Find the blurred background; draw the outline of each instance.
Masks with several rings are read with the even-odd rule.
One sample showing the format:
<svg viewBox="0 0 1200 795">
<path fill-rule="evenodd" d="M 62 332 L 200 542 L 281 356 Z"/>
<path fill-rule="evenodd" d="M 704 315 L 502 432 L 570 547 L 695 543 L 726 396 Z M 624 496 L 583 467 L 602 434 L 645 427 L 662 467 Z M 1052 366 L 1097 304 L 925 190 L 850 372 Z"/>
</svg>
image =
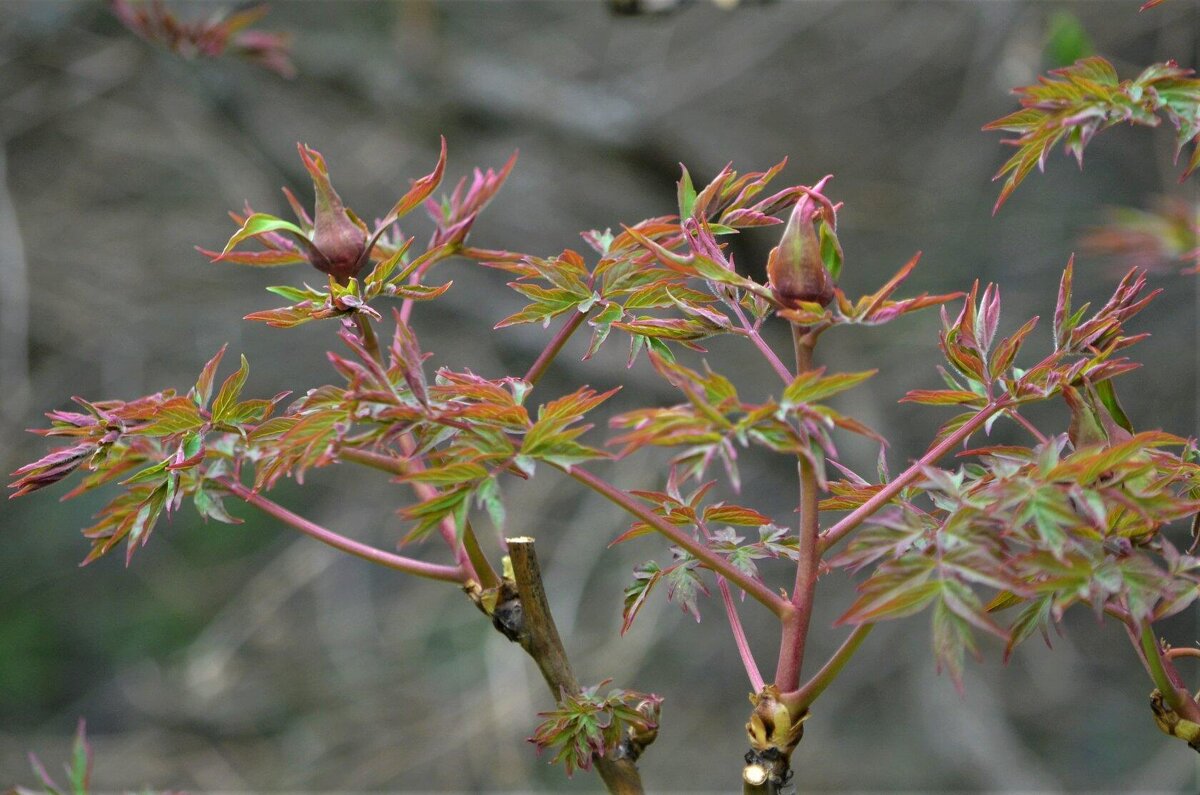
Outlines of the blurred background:
<svg viewBox="0 0 1200 795">
<path fill-rule="evenodd" d="M 43 441 L 23 432 L 71 397 L 130 398 L 170 386 L 185 389 L 221 343 L 251 359 L 250 391 L 262 396 L 336 381 L 323 360 L 336 328 L 327 322 L 287 332 L 241 322 L 246 313 L 278 304 L 262 287 L 312 278 L 302 269 L 269 273 L 211 264 L 191 247 L 219 247 L 233 229 L 224 213 L 248 200 L 260 211 L 285 214 L 280 185 L 311 195 L 294 147 L 299 139 L 323 151 L 342 197 L 364 216 L 379 215 L 435 161 L 438 133 L 449 139 L 448 182 L 521 151 L 516 172 L 473 231 L 473 244 L 547 255 L 581 244 L 576 233 L 672 212 L 681 160 L 700 184 L 729 162 L 746 172 L 789 158 L 781 186 L 836 175 L 848 294 L 874 289 L 918 249 L 925 253 L 907 291 L 966 289 L 974 279 L 1001 283 L 1007 331 L 1034 314 L 1049 318 L 1062 265 L 1109 205 L 1145 206 L 1162 194 L 1196 202 L 1195 183 L 1177 185 L 1171 130 L 1111 129 L 1091 143 L 1083 173 L 1057 151 L 993 219 L 994 173 L 1009 152 L 979 127 L 1017 107 L 1007 90 L 1093 50 L 1110 58 L 1124 77 L 1167 57 L 1195 67 L 1200 6 L 1178 0 L 1138 15 L 1138 2 L 777 2 L 724 9 L 699 1 L 672 13 L 617 16 L 598 2 L 278 2 L 261 28 L 291 32 L 298 77 L 289 81 L 238 59 L 186 62 L 131 35 L 98 3 L 6 0 L 0 20 L 0 459 L 6 473 L 42 454 Z M 152 787 L 206 791 L 592 791 L 598 782 L 585 772 L 568 781 L 525 742 L 551 701 L 533 665 L 451 587 L 406 578 L 339 555 L 234 504 L 243 526 L 204 525 L 185 509 L 125 568 L 118 554 L 79 570 L 88 544 L 77 534 L 101 499 L 57 503 L 61 488 L 0 506 L 0 784 L 34 784 L 24 754 L 33 749 L 56 770 L 79 714 L 87 717 L 97 752 L 97 789 Z M 1151 686 L 1120 630 L 1071 613 L 1052 653 L 1035 639 L 1002 666 L 998 644 L 983 639 L 984 663 L 969 665 L 964 696 L 934 670 L 927 616 L 881 626 L 816 709 L 794 760 L 800 792 L 1197 792 L 1196 756 L 1154 729 L 1146 699 Z M 670 556 L 654 536 L 606 549 L 629 522 L 617 509 L 550 472 L 507 491 L 511 532 L 536 535 L 560 629 L 580 677 L 665 695 L 663 730 L 640 764 L 649 792 L 737 790 L 749 691 L 717 599 L 706 601 L 699 626 L 656 592 L 631 631 L 620 639 L 621 595 L 636 563 Z M 870 386 L 846 395 L 839 406 L 889 435 L 892 470 L 922 451 L 947 412 L 895 403 L 907 389 L 938 385 L 935 311 L 875 331 L 852 329 L 826 335 L 818 357 L 844 371 L 881 367 Z M 519 304 L 500 273 L 451 262 L 452 291 L 415 312 L 416 329 L 438 364 L 495 376 L 524 370 L 547 339 L 540 327 L 488 331 Z M 1151 278 L 1165 292 L 1135 326 L 1154 335 L 1136 351 L 1147 366 L 1118 385 L 1133 423 L 1189 435 L 1197 426 L 1196 281 L 1165 262 Z M 404 528 L 394 511 L 407 494 L 381 477 L 331 468 L 278 488 L 276 499 L 345 533 L 390 549 Z M 544 383 L 544 395 L 627 381 L 612 410 L 675 398 L 642 361 L 627 373 L 619 344 L 587 363 L 578 339 Z M 794 495 L 793 465 L 749 451 L 743 460 L 744 500 L 786 521 Z M 853 581 L 839 573 L 823 580 L 811 654 L 822 660 L 845 635 L 829 626 L 852 599 Z M 774 377 L 739 345 L 716 344 L 707 358 L 756 396 Z M 1104 299 L 1122 270 L 1113 259 L 1084 254 L 1076 268 L 1080 299 Z M 651 451 L 602 472 L 624 487 L 658 487 L 666 458 Z M 741 611 L 761 665 L 772 666 L 778 637 L 764 612 L 748 602 Z M 777 228 L 738 240 L 738 262 L 761 269 Z M 843 459 L 871 473 L 874 450 L 847 441 Z M 1200 630 L 1191 617 L 1166 628 L 1176 644 L 1191 643 Z M 171 2 L 182 16 L 206 16 L 215 5 Z M 1045 323 L 1032 350 L 1049 346 Z"/>
</svg>

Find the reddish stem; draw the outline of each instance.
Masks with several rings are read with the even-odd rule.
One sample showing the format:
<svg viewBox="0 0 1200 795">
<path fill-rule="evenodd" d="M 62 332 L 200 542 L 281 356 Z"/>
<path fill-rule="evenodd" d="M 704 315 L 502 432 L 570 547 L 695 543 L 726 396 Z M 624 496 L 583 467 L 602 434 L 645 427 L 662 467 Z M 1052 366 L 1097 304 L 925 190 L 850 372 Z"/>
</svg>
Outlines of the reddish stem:
<svg viewBox="0 0 1200 795">
<path fill-rule="evenodd" d="M 459 567 L 431 563 L 384 551 L 345 537 L 296 514 L 238 482 L 227 478 L 217 478 L 217 482 L 232 494 L 299 531 L 329 546 L 368 561 L 396 570 L 432 579 L 463 584 L 468 578 L 467 573 Z"/>
<path fill-rule="evenodd" d="M 803 459 L 799 463 L 801 487 L 801 517 L 795 581 L 791 602 L 796 609 L 783 623 L 775 684 L 784 693 L 798 688 L 807 634 L 811 621 L 820 560 L 818 512 L 818 492 L 815 474 L 811 463 Z"/>
<path fill-rule="evenodd" d="M 775 684 L 784 693 L 798 688 L 808 630 L 810 626 L 821 555 L 819 544 L 819 499 L 817 478 L 814 463 L 801 456 L 798 462 L 800 489 L 798 544 L 798 557 L 791 601 L 796 610 L 783 621 Z M 815 340 L 801 327 L 792 325 L 797 374 L 812 371 Z"/>
<path fill-rule="evenodd" d="M 422 465 L 414 459 L 403 459 L 388 455 L 355 448 L 344 448 L 338 452 L 340 459 L 357 463 L 399 476 L 403 476 L 422 469 Z M 460 541 L 454 520 L 450 517 L 445 517 L 439 524 L 440 535 L 452 551 L 459 566 L 469 578 L 481 582 L 495 577 L 495 572 L 481 573 L 476 570 L 464 543 Z M 427 500 L 437 496 L 437 489 L 427 483 L 411 482 L 414 491 L 421 500 Z M 410 437 L 406 434 L 401 441 L 401 446 L 411 450 L 412 444 Z M 474 532 L 469 529 L 464 532 Z"/>
<path fill-rule="evenodd" d="M 565 344 L 586 318 L 588 313 L 580 311 L 574 311 L 572 315 L 559 329 L 528 370 L 523 379 L 532 385 L 536 383 L 544 373 Z"/>
<path fill-rule="evenodd" d="M 411 470 L 406 461 L 386 454 L 355 448 L 344 448 L 339 451 L 339 458 L 373 468 L 391 474 L 399 476 L 408 474 Z"/>
<path fill-rule="evenodd" d="M 794 694 L 785 694 L 785 700 L 789 700 L 789 708 L 799 712 L 809 707 L 838 675 L 859 647 L 875 624 L 863 624 L 855 627 L 846 639 L 819 671 Z"/>
<path fill-rule="evenodd" d="M 760 692 L 764 684 L 764 680 L 750 647 L 731 592 L 725 579 L 717 574 L 717 581 L 738 652 L 751 684 L 753 692 Z M 712 535 L 704 521 L 698 520 L 697 525 L 703 533 L 706 540 L 711 541 Z"/>
<path fill-rule="evenodd" d="M 1008 415 L 1020 424 L 1036 438 L 1040 444 L 1045 444 L 1050 440 L 1027 419 L 1021 415 L 1015 410 L 1008 412 Z"/>
<path fill-rule="evenodd" d="M 559 469 L 608 499 L 647 524 L 675 544 L 690 553 L 712 571 L 728 579 L 781 618 L 790 615 L 794 609 L 790 602 L 777 594 L 763 583 L 744 572 L 677 527 L 664 520 L 631 495 L 588 471 L 573 465 L 555 466 Z"/>
<path fill-rule="evenodd" d="M 785 384 L 790 384 L 793 379 L 793 375 L 788 370 L 775 352 L 764 340 L 758 330 L 753 327 L 748 320 L 740 304 L 733 300 L 732 305 L 735 313 L 746 335 L 759 350 L 775 372 L 779 375 Z"/>
<path fill-rule="evenodd" d="M 869 499 L 820 535 L 820 550 L 822 554 L 887 504 L 901 491 L 921 476 L 924 467 L 931 465 L 981 427 L 994 415 L 1005 408 L 1006 404 L 1002 401 L 987 405 L 963 425 L 930 450 L 903 472 L 898 475 Z"/>
<path fill-rule="evenodd" d="M 718 575 L 717 579 L 718 585 L 741 660 L 751 684 L 752 692 L 760 692 L 764 685 L 764 680 L 749 645 L 728 584 L 724 578 Z"/>
</svg>

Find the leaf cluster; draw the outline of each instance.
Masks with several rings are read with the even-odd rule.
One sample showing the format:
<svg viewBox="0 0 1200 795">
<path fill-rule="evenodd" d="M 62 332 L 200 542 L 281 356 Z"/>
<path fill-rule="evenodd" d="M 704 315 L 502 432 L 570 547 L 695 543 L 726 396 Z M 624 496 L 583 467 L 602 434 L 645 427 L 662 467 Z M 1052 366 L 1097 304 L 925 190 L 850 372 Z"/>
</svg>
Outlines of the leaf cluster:
<svg viewBox="0 0 1200 795">
<path fill-rule="evenodd" d="M 569 777 L 577 769 L 590 770 L 593 758 L 608 756 L 618 749 L 629 735 L 631 729 L 640 734 L 654 731 L 657 727 L 661 698 L 655 695 L 613 688 L 604 697 L 598 694 L 612 680 L 606 680 L 596 685 L 584 688 L 577 694 L 563 693 L 555 710 L 538 714 L 545 718 L 529 741 L 535 744 L 539 752 L 555 749 L 551 764 L 563 764 Z"/>
<path fill-rule="evenodd" d="M 287 34 L 252 29 L 268 12 L 268 5 L 259 5 L 232 12 L 209 13 L 204 19 L 182 20 L 164 5 L 163 0 L 136 2 L 129 0 L 108 0 L 108 4 L 115 17 L 127 28 L 146 41 L 156 44 L 185 59 L 216 58 L 228 52 L 286 78 L 294 77 L 296 72 L 290 56 L 290 38 Z"/>
<path fill-rule="evenodd" d="M 1063 276 L 1054 323 L 1054 350 L 1032 368 L 1020 369 L 1013 362 L 1032 326 L 1032 321 L 997 343 L 1000 297 L 993 287 L 971 292 L 953 323 L 943 316 L 942 346 L 950 368 L 942 372 L 950 389 L 912 391 L 904 399 L 924 404 L 968 406 L 971 410 L 943 426 L 939 439 L 985 412 L 1016 417 L 1020 406 L 1062 395 L 1072 419 L 1067 431 L 1047 436 L 1035 430 L 1036 444 L 984 447 L 959 454 L 972 461 L 953 471 L 925 465 L 921 478 L 872 519 L 829 564 L 852 571 L 871 570 L 840 622 L 858 625 L 932 611 L 935 653 L 940 664 L 960 683 L 964 654 L 976 652 L 975 631 L 1002 637 L 1009 650 L 1037 630 L 1049 641 L 1049 628 L 1076 602 L 1138 623 L 1159 620 L 1187 607 L 1197 594 L 1199 560 L 1179 552 L 1163 533 L 1170 525 L 1200 511 L 1200 470 L 1194 441 L 1159 432 L 1134 433 L 1116 397 L 1111 379 L 1138 366 L 1118 354 L 1145 336 L 1125 334 L 1124 325 L 1154 297 L 1144 294 L 1145 275 L 1131 272 L 1093 315 L 1071 306 L 1072 267 Z M 860 506 L 878 489 L 859 479 L 846 479 L 825 507 L 844 509 Z M 1007 627 L 1000 624 L 993 612 L 1018 605 L 1022 608 Z M 979 595 L 981 589 L 995 592 L 990 603 Z"/>
<path fill-rule="evenodd" d="M 1023 108 L 986 125 L 984 129 L 1016 133 L 1017 137 L 1006 142 L 1016 147 L 1016 151 L 1000 169 L 995 178 L 1006 178 L 995 207 L 996 211 L 1035 167 L 1043 171 L 1048 153 L 1059 144 L 1082 165 L 1084 149 L 1096 133 L 1120 123 L 1156 127 L 1164 117 L 1176 128 L 1177 157 L 1190 142 L 1194 147 L 1184 169 L 1183 178 L 1188 177 L 1200 163 L 1200 99 L 1200 80 L 1193 78 L 1193 70 L 1181 68 L 1173 61 L 1151 65 L 1135 78 L 1120 80 L 1112 63 L 1099 56 L 1091 56 L 1039 78 L 1038 84 L 1013 89 Z"/>
<path fill-rule="evenodd" d="M 81 483 L 63 498 L 72 498 L 114 481 L 126 488 L 98 512 L 95 523 L 82 532 L 93 544 L 84 564 L 99 558 L 125 540 L 127 563 L 136 549 L 145 545 L 160 515 L 176 512 L 185 496 L 191 496 L 200 515 L 229 523 L 237 522 L 225 511 L 220 497 L 213 493 L 209 480 L 229 471 L 237 447 L 268 417 L 285 394 L 269 399 L 240 399 L 248 373 L 248 364 L 243 356 L 239 370 L 227 377 L 214 396 L 214 379 L 225 349 L 221 349 L 204 367 L 194 387 L 183 397 L 170 390 L 130 401 L 89 402 L 81 398 L 74 399 L 85 411 L 49 411 L 51 427 L 34 432 L 44 436 L 70 439 L 72 444 L 54 449 L 43 458 L 14 471 L 13 498 L 53 484 L 80 468 L 87 472 Z"/>
</svg>

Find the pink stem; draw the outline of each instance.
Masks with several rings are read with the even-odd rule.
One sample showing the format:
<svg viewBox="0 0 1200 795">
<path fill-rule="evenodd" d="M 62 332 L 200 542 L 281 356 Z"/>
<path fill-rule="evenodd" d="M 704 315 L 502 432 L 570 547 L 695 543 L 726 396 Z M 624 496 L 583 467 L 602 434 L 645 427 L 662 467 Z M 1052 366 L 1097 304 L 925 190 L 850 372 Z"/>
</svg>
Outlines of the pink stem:
<svg viewBox="0 0 1200 795">
<path fill-rule="evenodd" d="M 786 385 L 793 381 L 793 376 L 774 351 L 765 341 L 757 330 L 749 322 L 740 304 L 733 302 L 733 309 L 746 335 L 762 354 L 770 365 L 780 377 Z"/>
<path fill-rule="evenodd" d="M 339 451 L 339 455 L 342 459 L 374 468 L 400 476 L 406 475 L 423 468 L 419 462 L 414 459 L 400 459 L 392 456 L 354 448 L 346 448 Z M 446 516 L 439 524 L 439 533 L 452 551 L 459 566 L 470 579 L 479 580 L 479 574 L 474 567 L 464 544 L 460 542 L 453 518 Z M 437 490 L 429 484 L 417 482 L 411 482 L 414 491 L 420 500 L 427 500 L 437 496 Z M 412 441 L 407 434 L 401 439 L 401 446 L 409 453 L 412 448 Z"/>
<path fill-rule="evenodd" d="M 791 602 L 796 609 L 783 623 L 775 683 L 782 692 L 794 691 L 799 685 L 808 629 L 811 621 L 821 553 L 819 545 L 818 492 L 815 474 L 811 463 L 801 458 L 799 465 L 801 485 L 801 518 L 795 580 Z"/>
<path fill-rule="evenodd" d="M 1027 419 L 1014 410 L 1007 414 L 1020 424 L 1036 438 L 1040 444 L 1045 444 L 1050 440 L 1042 433 Z"/>
<path fill-rule="evenodd" d="M 588 471 L 573 465 L 556 467 L 608 499 L 643 521 L 677 545 L 691 554 L 711 570 L 732 582 L 780 617 L 788 616 L 794 609 L 790 602 L 777 594 L 763 583 L 736 567 L 685 532 L 656 515 L 647 507 L 632 496 Z"/>
<path fill-rule="evenodd" d="M 718 575 L 717 580 L 718 584 L 739 654 L 751 684 L 752 691 L 756 693 L 760 692 L 764 686 L 764 680 L 750 648 L 730 590 L 725 579 Z"/>
<path fill-rule="evenodd" d="M 816 674 L 797 691 L 794 697 L 796 710 L 805 709 L 812 704 L 838 675 L 875 625 L 869 623 L 856 626 L 842 644 Z"/>
<path fill-rule="evenodd" d="M 822 554 L 883 507 L 905 488 L 921 476 L 923 468 L 932 464 L 981 427 L 995 414 L 1005 408 L 1006 404 L 998 402 L 986 406 L 957 430 L 943 440 L 891 481 L 864 503 L 820 535 L 820 550 Z"/>
<path fill-rule="evenodd" d="M 587 317 L 587 312 L 574 311 L 572 316 L 562 325 L 528 370 L 523 379 L 532 385 L 536 383 L 544 373 L 568 340 Z"/>
<path fill-rule="evenodd" d="M 764 680 L 750 647 L 734 601 L 726 580 L 717 574 L 717 581 L 738 652 L 754 692 L 760 692 L 764 685 Z M 711 540 L 712 536 L 705 522 L 699 520 L 697 524 L 707 540 Z"/>
<path fill-rule="evenodd" d="M 385 454 L 354 448 L 344 448 L 339 451 L 339 458 L 371 467 L 381 471 L 400 476 L 408 474 L 412 470 L 404 460 Z"/>
<path fill-rule="evenodd" d="M 232 494 L 299 531 L 329 546 L 368 561 L 396 570 L 432 579 L 463 584 L 469 577 L 461 567 L 435 564 L 387 552 L 345 537 L 300 516 L 238 482 L 227 478 L 218 478 L 217 482 Z"/>
<path fill-rule="evenodd" d="M 791 602 L 795 610 L 783 622 L 775 680 L 775 684 L 783 693 L 797 689 L 804 658 L 807 634 L 810 625 L 821 558 L 819 508 L 819 491 L 814 463 L 801 456 L 798 462 L 800 490 L 798 541 L 796 570 Z M 797 375 L 812 370 L 815 339 L 802 327 L 792 324 L 792 331 Z"/>
</svg>

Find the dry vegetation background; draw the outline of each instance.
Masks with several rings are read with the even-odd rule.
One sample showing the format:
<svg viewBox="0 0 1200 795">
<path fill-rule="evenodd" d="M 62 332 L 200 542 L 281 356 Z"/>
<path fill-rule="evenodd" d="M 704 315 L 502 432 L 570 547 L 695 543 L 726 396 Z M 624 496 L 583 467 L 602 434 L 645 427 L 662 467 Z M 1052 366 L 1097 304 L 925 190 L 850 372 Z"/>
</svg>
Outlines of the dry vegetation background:
<svg viewBox="0 0 1200 795">
<path fill-rule="evenodd" d="M 1138 15 L 1137 0 L 1049 3 L 779 2 L 725 13 L 701 3 L 668 17 L 614 18 L 595 2 L 277 2 L 267 27 L 294 31 L 299 79 L 289 82 L 239 62 L 181 63 L 120 29 L 99 3 L 5 0 L 0 9 L 0 464 L 7 472 L 37 455 L 42 443 L 21 431 L 72 394 L 124 398 L 187 383 L 223 341 L 252 361 L 249 390 L 261 395 L 324 384 L 331 323 L 285 332 L 241 323 L 242 314 L 273 305 L 262 286 L 305 278 L 300 270 L 267 274 L 209 264 L 191 246 L 217 247 L 232 230 L 223 213 L 248 198 L 261 211 L 282 212 L 281 184 L 308 195 L 294 142 L 321 149 L 345 200 L 366 215 L 380 212 L 434 162 L 439 132 L 449 138 L 451 178 L 522 151 L 514 176 L 474 231 L 476 245 L 549 254 L 580 243 L 575 233 L 672 211 L 679 160 L 702 180 L 730 161 L 748 171 L 791 157 L 783 180 L 806 183 L 835 172 L 849 292 L 874 287 L 919 248 L 925 252 L 914 289 L 957 290 L 976 278 L 1002 284 L 1006 329 L 1053 310 L 1054 284 L 1082 229 L 1099 220 L 1102 207 L 1196 190 L 1176 185 L 1168 131 L 1112 130 L 1092 144 L 1083 174 L 1057 152 L 1045 176 L 1033 176 L 994 220 L 992 175 L 1006 152 L 978 127 L 1016 106 L 1006 91 L 1043 71 L 1049 19 L 1070 12 L 1123 73 L 1168 56 L 1195 67 L 1200 11 L 1184 0 Z M 61 759 L 77 714 L 87 715 L 98 750 L 98 788 L 168 787 L 192 790 L 588 791 L 597 783 L 585 773 L 568 783 L 524 742 L 549 700 L 533 666 L 449 587 L 374 570 L 236 507 L 244 526 L 202 525 L 185 510 L 125 570 L 116 556 L 77 570 L 87 546 L 75 532 L 98 503 L 58 504 L 49 492 L 0 507 L 0 784 L 31 783 L 24 752 Z M 816 709 L 795 760 L 802 791 L 1197 791 L 1196 756 L 1155 731 L 1145 700 L 1150 686 L 1120 632 L 1079 613 L 1052 653 L 1031 641 L 1006 668 L 994 643 L 968 672 L 965 698 L 934 672 L 925 618 L 882 626 Z M 581 677 L 665 694 L 664 730 L 641 764 L 650 791 L 732 791 L 740 768 L 747 687 L 717 602 L 699 627 L 657 595 L 626 638 L 619 638 L 621 592 L 636 562 L 666 554 L 654 537 L 605 549 L 628 521 L 614 508 L 549 471 L 528 487 L 509 489 L 511 529 L 537 535 L 558 620 Z M 936 317 L 931 313 L 875 332 L 852 330 L 828 336 L 819 358 L 842 371 L 879 366 L 882 374 L 842 405 L 893 438 L 892 467 L 921 451 L 942 413 L 895 404 L 906 389 L 935 385 Z M 448 264 L 455 286 L 442 301 L 417 307 L 416 328 L 438 364 L 469 366 L 488 375 L 522 371 L 546 339 L 539 328 L 488 332 L 517 302 L 498 273 Z M 1154 280 L 1167 290 L 1138 327 L 1156 335 L 1139 350 L 1148 366 L 1119 385 L 1134 423 L 1187 434 L 1196 428 L 1195 281 L 1166 270 Z M 393 512 L 402 492 L 373 476 L 330 470 L 279 490 L 279 499 L 324 523 L 388 548 L 402 530 Z M 615 411 L 647 397 L 673 399 L 643 363 L 626 374 L 620 350 L 582 364 L 577 340 L 545 387 L 547 393 L 629 379 Z M 786 519 L 794 468 L 747 455 L 748 499 Z M 853 587 L 839 574 L 823 581 L 815 647 L 830 651 L 845 632 L 828 629 Z M 743 347 L 714 346 L 709 359 L 759 393 L 772 383 Z M 650 453 L 606 471 L 623 486 L 656 484 L 664 460 Z M 1090 258 L 1078 263 L 1086 297 L 1102 297 L 1118 275 L 1112 263 Z M 743 610 L 760 661 L 774 660 L 776 635 L 753 604 Z M 739 240 L 738 261 L 760 268 L 775 232 Z M 1190 617 L 1172 627 L 1177 644 L 1200 635 Z M 870 471 L 871 450 L 848 445 L 845 456 Z"/>
</svg>

